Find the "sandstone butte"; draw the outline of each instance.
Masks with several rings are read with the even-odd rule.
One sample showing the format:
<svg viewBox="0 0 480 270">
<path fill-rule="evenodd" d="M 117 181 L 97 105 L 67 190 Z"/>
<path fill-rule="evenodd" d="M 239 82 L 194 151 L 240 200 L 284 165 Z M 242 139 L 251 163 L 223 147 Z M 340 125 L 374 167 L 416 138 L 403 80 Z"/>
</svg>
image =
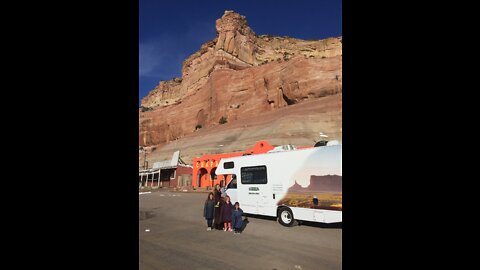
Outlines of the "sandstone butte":
<svg viewBox="0 0 480 270">
<path fill-rule="evenodd" d="M 319 40 L 304 40 L 288 37 L 280 37 L 265 35 L 256 35 L 248 25 L 245 17 L 232 11 L 225 11 L 224 15 L 216 21 L 217 34 L 215 38 L 203 44 L 199 50 L 184 61 L 182 68 L 182 77 L 167 81 L 161 81 L 141 102 L 139 113 L 139 145 L 147 149 L 149 165 L 156 161 L 170 158 L 174 151 L 180 150 L 182 159 L 189 164 L 194 156 L 210 153 L 218 153 L 244 150 L 251 147 L 259 140 L 268 140 L 272 145 L 293 144 L 298 146 L 313 145 L 319 138 L 319 131 L 327 134 L 330 139 L 342 140 L 342 37 L 335 37 Z M 143 164 L 143 155 L 139 155 L 139 162 Z M 221 117 L 225 119 L 227 123 L 220 124 Z"/>
</svg>

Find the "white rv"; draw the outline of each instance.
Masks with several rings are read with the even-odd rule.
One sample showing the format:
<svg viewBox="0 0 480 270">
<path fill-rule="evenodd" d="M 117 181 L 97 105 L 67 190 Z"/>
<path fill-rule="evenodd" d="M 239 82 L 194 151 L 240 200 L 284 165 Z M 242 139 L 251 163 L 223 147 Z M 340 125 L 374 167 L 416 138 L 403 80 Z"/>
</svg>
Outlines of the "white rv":
<svg viewBox="0 0 480 270">
<path fill-rule="evenodd" d="M 222 159 L 216 170 L 216 175 L 231 175 L 226 192 L 230 196 L 232 203 L 239 202 L 245 214 L 252 214 L 278 217 L 279 223 L 285 226 L 292 226 L 295 219 L 300 220 L 327 223 L 342 222 L 342 145 L 338 144 L 304 149 L 253 155 Z"/>
</svg>

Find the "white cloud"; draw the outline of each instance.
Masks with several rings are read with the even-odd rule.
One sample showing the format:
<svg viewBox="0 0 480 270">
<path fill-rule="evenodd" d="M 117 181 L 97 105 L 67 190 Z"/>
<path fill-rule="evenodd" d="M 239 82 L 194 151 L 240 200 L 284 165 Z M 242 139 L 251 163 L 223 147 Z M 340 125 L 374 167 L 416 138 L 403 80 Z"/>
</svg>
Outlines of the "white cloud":
<svg viewBox="0 0 480 270">
<path fill-rule="evenodd" d="M 155 45 L 154 43 L 139 44 L 139 75 L 142 76 L 148 76 L 155 68 L 155 67 L 159 65 L 159 63 L 163 62 L 164 56 Z"/>
<path fill-rule="evenodd" d="M 154 39 L 146 40 L 142 40 L 139 45 L 139 73 L 140 77 L 152 77 L 160 79 L 170 79 L 175 76 L 181 76 L 182 62 L 191 54 L 200 49 L 200 45 L 215 37 L 214 23 L 198 22 L 182 33 L 170 34 L 164 33 Z"/>
<path fill-rule="evenodd" d="M 169 78 L 175 75 L 179 75 L 181 72 L 181 59 L 184 55 L 182 48 L 178 46 L 179 40 L 177 39 L 166 36 L 162 36 L 161 38 L 139 43 L 139 75 L 147 77 L 158 77 L 159 79 Z"/>
</svg>

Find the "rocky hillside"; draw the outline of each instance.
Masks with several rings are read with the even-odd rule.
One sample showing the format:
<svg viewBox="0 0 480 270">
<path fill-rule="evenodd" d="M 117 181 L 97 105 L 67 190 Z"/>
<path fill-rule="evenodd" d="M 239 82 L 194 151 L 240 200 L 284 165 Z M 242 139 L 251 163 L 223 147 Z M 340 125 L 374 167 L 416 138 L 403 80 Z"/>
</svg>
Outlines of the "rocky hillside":
<svg viewBox="0 0 480 270">
<path fill-rule="evenodd" d="M 341 140 L 342 47 L 341 37 L 309 41 L 287 37 L 259 36 L 248 26 L 245 17 L 232 11 L 226 11 L 224 15 L 216 21 L 217 37 L 201 46 L 200 50 L 183 61 L 182 78 L 162 82 L 143 99 L 140 114 L 139 144 L 143 146 L 157 146 L 158 149 L 182 138 L 200 135 L 204 131 L 214 132 L 227 129 L 235 123 L 245 121 L 266 130 L 265 135 L 245 139 L 245 145 L 252 146 L 256 139 L 269 139 L 269 135 L 281 137 L 283 133 L 300 134 L 305 131 L 309 134 L 299 139 L 310 142 L 314 138 L 318 137 L 318 131 L 335 133 L 334 138 Z M 293 123 L 285 123 L 283 128 L 277 126 L 288 111 L 280 109 L 288 107 L 302 106 L 308 104 L 311 109 L 323 107 L 322 111 L 308 111 L 292 108 L 291 112 L 298 111 L 311 117 L 311 128 L 308 121 L 298 127 L 287 127 Z M 312 104 L 313 101 L 320 101 L 329 96 L 333 97 L 319 105 Z M 268 115 L 269 122 L 264 122 L 260 118 Z M 230 147 L 243 149 L 243 144 Z M 228 123 L 220 126 L 221 119 Z M 293 114 L 289 119 L 296 118 Z M 324 115 L 323 119 L 317 116 Z"/>
</svg>

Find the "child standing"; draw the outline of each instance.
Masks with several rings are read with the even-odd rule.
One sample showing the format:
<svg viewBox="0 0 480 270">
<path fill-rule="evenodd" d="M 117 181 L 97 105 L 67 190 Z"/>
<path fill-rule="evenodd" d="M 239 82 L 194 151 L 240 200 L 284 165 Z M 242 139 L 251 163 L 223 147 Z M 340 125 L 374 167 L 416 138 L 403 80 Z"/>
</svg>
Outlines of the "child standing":
<svg viewBox="0 0 480 270">
<path fill-rule="evenodd" d="M 211 191 L 208 195 L 206 202 L 205 200 L 204 209 L 204 217 L 207 221 L 207 231 L 211 231 L 212 229 L 212 223 L 214 215 L 214 211 L 215 203 L 214 196 L 212 192 Z"/>
<path fill-rule="evenodd" d="M 232 213 L 232 221 L 234 229 L 234 234 L 238 234 L 241 233 L 241 228 L 243 224 L 242 218 L 243 212 L 243 211 L 240 207 L 238 202 L 236 202 L 234 206 L 235 208 Z"/>
<path fill-rule="evenodd" d="M 225 201 L 221 206 L 220 214 L 222 222 L 224 223 L 224 231 L 227 231 L 227 224 L 228 226 L 228 231 L 232 231 L 231 225 L 232 215 L 233 206 L 230 201 L 230 197 L 228 196 L 229 195 L 225 196 Z"/>
</svg>

